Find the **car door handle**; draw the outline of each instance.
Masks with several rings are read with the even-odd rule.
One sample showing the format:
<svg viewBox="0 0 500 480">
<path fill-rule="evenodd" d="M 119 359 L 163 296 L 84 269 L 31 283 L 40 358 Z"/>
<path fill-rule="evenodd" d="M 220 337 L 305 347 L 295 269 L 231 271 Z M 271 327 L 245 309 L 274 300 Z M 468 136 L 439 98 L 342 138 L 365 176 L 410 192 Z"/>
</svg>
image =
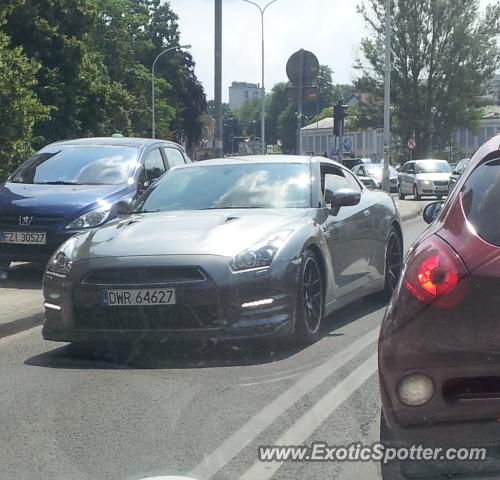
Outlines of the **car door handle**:
<svg viewBox="0 0 500 480">
<path fill-rule="evenodd" d="M 365 216 L 369 216 L 370 215 L 370 211 L 368 210 L 366 210 L 363 212 Z"/>
</svg>

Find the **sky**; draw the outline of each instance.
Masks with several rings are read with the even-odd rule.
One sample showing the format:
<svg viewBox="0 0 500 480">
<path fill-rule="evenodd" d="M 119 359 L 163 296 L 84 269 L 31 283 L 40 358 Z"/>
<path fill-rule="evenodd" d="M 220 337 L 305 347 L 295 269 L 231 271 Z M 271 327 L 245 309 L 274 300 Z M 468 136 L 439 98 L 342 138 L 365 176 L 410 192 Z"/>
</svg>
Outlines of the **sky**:
<svg viewBox="0 0 500 480">
<path fill-rule="evenodd" d="M 330 66 L 334 71 L 334 83 L 351 83 L 356 77 L 356 72 L 352 68 L 359 54 L 361 40 L 367 33 L 361 16 L 356 9 L 361 0 L 278 0 L 266 10 L 265 19 L 266 59 L 265 63 L 266 73 L 265 85 L 268 92 L 276 82 L 286 81 L 286 62 L 294 52 L 303 48 L 311 51 L 317 56 L 320 63 Z M 261 82 L 260 14 L 257 8 L 241 0 L 223 0 L 223 101 L 228 102 L 228 88 L 232 81 Z M 214 97 L 214 0 L 169 0 L 173 9 L 179 17 L 182 44 L 192 44 L 191 52 L 196 63 L 196 74 L 204 86 L 208 100 Z M 264 7 L 268 0 L 254 0 Z M 481 0 L 482 5 L 488 4 L 488 0 Z"/>
</svg>

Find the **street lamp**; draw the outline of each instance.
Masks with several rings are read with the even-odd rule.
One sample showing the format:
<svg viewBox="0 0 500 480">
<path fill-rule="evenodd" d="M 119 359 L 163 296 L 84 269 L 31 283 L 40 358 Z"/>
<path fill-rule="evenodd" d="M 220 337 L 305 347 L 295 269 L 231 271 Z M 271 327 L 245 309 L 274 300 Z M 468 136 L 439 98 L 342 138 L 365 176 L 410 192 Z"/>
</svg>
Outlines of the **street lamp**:
<svg viewBox="0 0 500 480">
<path fill-rule="evenodd" d="M 383 190 L 390 193 L 390 174 L 389 170 L 390 160 L 390 142 L 391 138 L 390 127 L 390 108 L 391 86 L 391 36 L 392 32 L 391 27 L 391 0 L 386 0 L 385 3 L 385 77 L 384 108 L 384 154 L 383 177 Z"/>
<path fill-rule="evenodd" d="M 269 6 L 278 0 L 273 0 L 267 3 L 263 8 L 258 4 L 251 0 L 242 0 L 257 7 L 261 14 L 261 31 L 262 53 L 262 80 L 261 99 L 262 103 L 261 110 L 261 153 L 266 154 L 265 130 L 265 109 L 266 105 L 265 90 L 264 81 L 265 83 L 265 56 L 264 23 L 264 15 L 266 11 Z"/>
<path fill-rule="evenodd" d="M 178 49 L 190 49 L 192 45 L 185 45 L 181 46 L 177 45 L 176 46 L 170 47 L 164 50 L 159 54 L 158 54 L 153 63 L 152 68 L 152 138 L 155 139 L 156 137 L 156 128 L 155 107 L 155 70 L 156 64 L 160 57 L 170 51 Z"/>
</svg>

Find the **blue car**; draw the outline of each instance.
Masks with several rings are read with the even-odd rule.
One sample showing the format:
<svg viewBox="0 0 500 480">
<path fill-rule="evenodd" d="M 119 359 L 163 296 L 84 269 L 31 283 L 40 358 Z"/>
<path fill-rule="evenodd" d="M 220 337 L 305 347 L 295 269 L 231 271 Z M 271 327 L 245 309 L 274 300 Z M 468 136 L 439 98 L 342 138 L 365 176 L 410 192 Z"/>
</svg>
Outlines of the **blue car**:
<svg viewBox="0 0 500 480">
<path fill-rule="evenodd" d="M 172 167 L 192 162 L 182 148 L 177 144 L 160 140 L 129 138 L 94 138 L 58 142 L 45 147 L 17 168 L 5 183 L 0 186 L 0 269 L 7 269 L 12 261 L 21 261 L 45 263 L 62 242 L 77 233 L 100 226 L 116 216 L 115 206 L 118 201 L 136 199 L 152 182 Z"/>
</svg>

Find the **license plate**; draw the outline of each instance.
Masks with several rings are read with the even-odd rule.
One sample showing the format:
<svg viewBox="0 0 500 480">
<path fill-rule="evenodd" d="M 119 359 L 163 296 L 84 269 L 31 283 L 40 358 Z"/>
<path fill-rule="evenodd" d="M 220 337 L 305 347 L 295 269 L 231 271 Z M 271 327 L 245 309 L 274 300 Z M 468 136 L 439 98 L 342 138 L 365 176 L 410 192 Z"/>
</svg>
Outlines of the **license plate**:
<svg viewBox="0 0 500 480">
<path fill-rule="evenodd" d="M 104 292 L 104 305 L 109 306 L 148 306 L 171 305 L 176 303 L 175 290 L 169 289 L 143 289 L 139 290 L 108 290 Z"/>
<path fill-rule="evenodd" d="M 0 232 L 0 243 L 12 244 L 33 245 L 46 245 L 46 233 L 20 232 Z"/>
</svg>

